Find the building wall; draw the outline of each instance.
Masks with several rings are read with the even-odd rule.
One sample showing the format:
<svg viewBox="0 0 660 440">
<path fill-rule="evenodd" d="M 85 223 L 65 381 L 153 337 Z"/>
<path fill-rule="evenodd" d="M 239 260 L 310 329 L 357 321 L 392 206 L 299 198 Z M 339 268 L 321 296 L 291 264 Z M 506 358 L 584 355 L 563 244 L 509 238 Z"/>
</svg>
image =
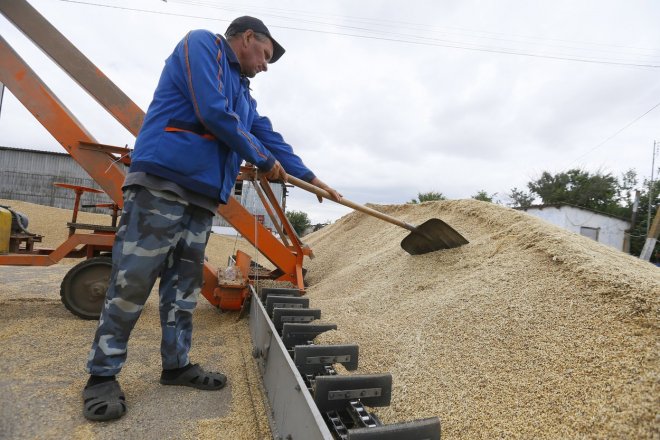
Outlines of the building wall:
<svg viewBox="0 0 660 440">
<path fill-rule="evenodd" d="M 0 199 L 18 200 L 43 205 L 67 209 L 73 209 L 75 197 L 74 191 L 54 186 L 55 182 L 67 183 L 101 189 L 96 183 L 68 153 L 49 152 L 0 147 Z M 275 231 L 274 226 L 251 183 L 246 183 L 243 187 L 241 194 L 235 198 L 254 215 L 263 216 L 265 226 Z M 82 204 L 111 203 L 110 199 L 106 194 L 86 193 L 82 197 Z M 284 199 L 284 188 L 282 184 L 271 184 L 274 193 L 280 204 Z M 229 226 L 227 222 L 217 214 L 214 222 L 214 226 Z M 87 211 L 110 214 L 111 210 L 102 208 L 83 208 Z"/>
<path fill-rule="evenodd" d="M 56 182 L 66 183 L 100 189 L 96 183 L 71 156 L 65 153 L 48 152 L 0 147 L 0 198 L 24 201 L 32 203 L 68 209 L 73 209 L 75 195 L 72 190 L 57 187 L 52 184 Z M 105 194 L 85 193 L 82 197 L 82 204 L 110 203 L 112 201 Z M 83 210 L 110 214 L 110 209 L 97 208 Z"/>
<path fill-rule="evenodd" d="M 623 250 L 625 230 L 630 227 L 629 222 L 591 211 L 569 206 L 562 206 L 558 207 L 547 207 L 539 208 L 533 207 L 524 209 L 527 213 L 578 234 L 581 234 L 581 227 L 598 229 L 598 242 L 613 247 L 618 250 Z"/>
</svg>

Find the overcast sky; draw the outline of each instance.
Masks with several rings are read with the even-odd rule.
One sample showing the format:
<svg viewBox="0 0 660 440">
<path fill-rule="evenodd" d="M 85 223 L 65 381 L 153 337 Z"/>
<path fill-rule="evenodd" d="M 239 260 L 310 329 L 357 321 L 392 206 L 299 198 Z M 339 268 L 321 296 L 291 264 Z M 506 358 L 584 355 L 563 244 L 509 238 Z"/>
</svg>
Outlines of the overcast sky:
<svg viewBox="0 0 660 440">
<path fill-rule="evenodd" d="M 543 171 L 557 172 L 577 167 L 593 172 L 600 170 L 618 175 L 633 167 L 641 177 L 650 177 L 653 142 L 660 139 L 660 7 L 658 0 L 448 1 L 322 1 L 118 0 L 29 0 L 48 19 L 143 109 L 147 109 L 165 59 L 188 30 L 202 28 L 223 34 L 231 19 L 245 14 L 260 17 L 287 51 L 283 58 L 251 82 L 261 115 L 267 115 L 312 170 L 354 202 L 402 203 L 416 197 L 418 192 L 438 191 L 450 198 L 468 198 L 482 189 L 505 200 L 512 187 L 523 188 Z M 1 15 L 0 32 L 100 143 L 132 146 L 135 139 L 104 111 Z M 7 91 L 0 116 L 0 146 L 65 151 Z M 286 207 L 306 211 L 314 222 L 334 220 L 349 210 L 327 201 L 319 206 L 314 198 L 294 188 Z"/>
</svg>

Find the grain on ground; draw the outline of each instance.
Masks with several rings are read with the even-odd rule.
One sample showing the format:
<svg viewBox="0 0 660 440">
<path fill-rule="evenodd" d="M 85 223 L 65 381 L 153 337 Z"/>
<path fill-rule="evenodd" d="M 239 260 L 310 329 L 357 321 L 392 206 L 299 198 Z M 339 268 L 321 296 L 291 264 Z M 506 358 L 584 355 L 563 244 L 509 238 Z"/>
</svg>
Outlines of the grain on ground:
<svg viewBox="0 0 660 440">
<path fill-rule="evenodd" d="M 655 266 L 522 213 L 488 203 L 473 201 L 449 201 L 412 205 L 375 207 L 415 225 L 436 216 L 453 226 L 471 241 L 466 247 L 410 257 L 398 246 L 407 231 L 355 212 L 332 225 L 313 234 L 308 241 L 318 257 L 308 264 L 309 295 L 314 307 L 322 308 L 325 320 L 338 324 L 338 330 L 319 336 L 319 342 L 360 344 L 360 373 L 392 372 L 394 383 L 391 407 L 377 409 L 377 413 L 386 423 L 439 415 L 446 438 L 658 438 L 660 434 L 659 302 L 660 296 L 660 270 Z"/>
<path fill-rule="evenodd" d="M 71 265 L 81 260 L 73 260 L 48 267 L 0 267 L 0 350 L 3 354 L 3 377 L 0 381 L 4 404 L 0 406 L 0 438 L 56 438 L 103 439 L 126 438 L 127 432 L 134 438 L 209 438 L 262 439 L 270 436 L 259 377 L 251 355 L 251 343 L 246 320 L 236 321 L 236 313 L 221 313 L 202 298 L 195 312 L 191 359 L 210 369 L 227 373 L 229 386 L 218 392 L 208 392 L 179 387 L 162 387 L 158 382 L 160 371 L 160 328 L 156 288 L 152 293 L 131 337 L 127 363 L 119 377 L 128 401 L 129 413 L 119 421 L 107 423 L 90 423 L 82 417 L 81 391 L 86 379 L 84 366 L 97 323 L 76 318 L 66 310 L 59 300 L 59 284 Z M 10 200 L 0 200 L 0 204 L 7 205 L 29 216 L 31 232 L 44 235 L 43 247 L 56 247 L 68 237 L 66 222 L 71 220 L 71 211 Z M 206 254 L 212 264 L 225 265 L 229 256 L 239 249 L 255 256 L 254 248 L 243 240 L 211 234 Z M 80 212 L 79 222 L 110 225 L 110 216 Z M 259 264 L 268 265 L 263 256 L 259 256 Z"/>
</svg>

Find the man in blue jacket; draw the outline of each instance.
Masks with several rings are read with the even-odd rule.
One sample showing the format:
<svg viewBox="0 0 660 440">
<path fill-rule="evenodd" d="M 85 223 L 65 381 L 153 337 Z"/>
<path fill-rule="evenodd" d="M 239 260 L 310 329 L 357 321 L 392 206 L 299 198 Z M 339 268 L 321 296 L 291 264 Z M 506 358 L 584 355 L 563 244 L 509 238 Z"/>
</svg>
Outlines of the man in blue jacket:
<svg viewBox="0 0 660 440">
<path fill-rule="evenodd" d="M 341 195 L 317 178 L 273 128 L 268 118 L 258 114 L 255 101 L 250 95 L 249 80 L 280 58 L 285 51 L 261 21 L 252 17 L 239 17 L 230 24 L 225 38 L 204 30 L 190 31 L 167 60 L 135 145 L 130 170 L 124 184 L 124 208 L 113 248 L 113 268 L 105 302 L 87 364 L 89 379 L 83 393 L 85 417 L 91 420 L 109 420 L 121 417 L 126 411 L 125 397 L 116 379 L 126 359 L 128 339 L 157 277 L 161 277 L 159 288 L 162 335 L 161 352 L 163 370 L 159 383 L 166 385 L 182 385 L 207 390 L 218 390 L 225 386 L 226 378 L 223 374 L 207 371 L 189 360 L 192 329 L 192 312 L 200 295 L 205 246 L 208 240 L 213 216 L 219 203 L 226 204 L 243 160 L 255 164 L 269 180 L 286 180 L 288 173 L 326 190 L 338 201 Z"/>
</svg>

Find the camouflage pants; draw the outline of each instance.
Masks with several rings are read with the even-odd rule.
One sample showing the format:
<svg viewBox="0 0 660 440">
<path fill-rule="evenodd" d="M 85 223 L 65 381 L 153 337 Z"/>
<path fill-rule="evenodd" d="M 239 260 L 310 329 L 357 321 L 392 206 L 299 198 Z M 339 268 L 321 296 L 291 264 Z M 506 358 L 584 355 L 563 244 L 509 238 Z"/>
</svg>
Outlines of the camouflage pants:
<svg viewBox="0 0 660 440">
<path fill-rule="evenodd" d="M 159 285 L 159 303 L 162 334 L 161 349 L 162 365 L 164 369 L 178 368 L 187 365 L 192 333 L 192 312 L 196 305 L 201 289 L 204 254 L 210 231 L 213 216 L 209 211 L 190 204 L 171 193 L 156 191 L 139 186 L 125 188 L 124 195 L 124 207 L 112 251 L 113 265 L 109 286 L 93 344 L 87 361 L 87 372 L 96 375 L 108 376 L 118 374 L 126 360 L 128 339 L 158 276 L 162 276 Z"/>
</svg>

